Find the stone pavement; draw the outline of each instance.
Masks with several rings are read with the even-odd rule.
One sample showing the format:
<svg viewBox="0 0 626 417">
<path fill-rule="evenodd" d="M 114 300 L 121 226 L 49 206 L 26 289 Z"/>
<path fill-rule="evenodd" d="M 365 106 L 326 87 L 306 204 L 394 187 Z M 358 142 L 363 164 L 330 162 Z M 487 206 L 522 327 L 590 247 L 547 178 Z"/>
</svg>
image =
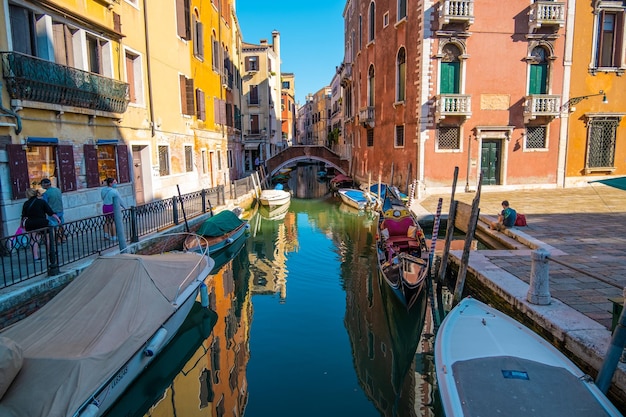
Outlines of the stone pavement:
<svg viewBox="0 0 626 417">
<path fill-rule="evenodd" d="M 517 228 L 522 234 L 526 234 L 562 252 L 549 258 L 550 295 L 609 329 L 612 321 L 612 304 L 607 298 L 621 297 L 626 286 L 626 191 L 597 183 L 591 183 L 585 187 L 510 191 L 491 191 L 483 188 L 480 198 L 480 214 L 496 216 L 501 209 L 501 200 L 509 200 L 511 207 L 526 215 L 529 226 Z M 493 264 L 528 283 L 531 269 L 531 256 L 513 256 L 502 251 L 491 251 L 486 256 Z M 448 214 L 450 195 L 430 195 L 419 202 L 419 210 L 435 214 L 439 197 L 443 198 L 442 214 Z M 473 192 L 456 192 L 455 199 L 470 205 L 477 194 Z"/>
</svg>

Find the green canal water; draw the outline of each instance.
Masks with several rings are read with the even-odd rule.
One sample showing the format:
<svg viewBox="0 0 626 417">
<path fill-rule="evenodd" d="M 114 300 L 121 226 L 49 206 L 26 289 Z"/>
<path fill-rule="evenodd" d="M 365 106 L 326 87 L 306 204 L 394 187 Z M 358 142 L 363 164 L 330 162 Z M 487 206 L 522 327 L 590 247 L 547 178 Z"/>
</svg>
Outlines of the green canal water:
<svg viewBox="0 0 626 417">
<path fill-rule="evenodd" d="M 250 218 L 250 235 L 231 252 L 218 261 L 224 264 L 208 278 L 210 310 L 196 305 L 174 340 L 128 391 L 107 416 L 243 416 L 250 417 L 273 416 L 443 416 L 436 391 L 432 348 L 434 343 L 432 314 L 428 297 L 423 297 L 409 313 L 403 308 L 378 274 L 375 249 L 376 220 L 368 214 L 355 212 L 327 193 L 327 185 L 317 179 L 311 167 L 296 170 L 294 183 L 288 184 L 295 194 L 287 212 L 281 215 L 259 211 Z"/>
</svg>

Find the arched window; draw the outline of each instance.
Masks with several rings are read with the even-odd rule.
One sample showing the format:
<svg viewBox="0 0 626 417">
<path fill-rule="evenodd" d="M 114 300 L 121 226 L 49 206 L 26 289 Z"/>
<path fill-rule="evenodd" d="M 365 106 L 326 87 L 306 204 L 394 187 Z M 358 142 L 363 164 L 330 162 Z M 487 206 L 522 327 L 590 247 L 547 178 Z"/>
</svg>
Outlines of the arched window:
<svg viewBox="0 0 626 417">
<path fill-rule="evenodd" d="M 549 68 L 547 56 L 548 56 L 548 52 L 545 48 L 538 46 L 533 49 L 531 54 L 532 58 L 530 64 L 529 85 L 528 89 L 529 95 L 538 95 L 547 94 L 548 88 L 548 72 Z"/>
<path fill-rule="evenodd" d="M 452 43 L 448 43 L 443 47 L 440 71 L 440 94 L 460 94 L 460 60 L 459 58 L 461 54 L 459 47 Z"/>
<path fill-rule="evenodd" d="M 396 70 L 397 78 L 397 88 L 396 101 L 400 102 L 405 100 L 406 71 L 406 57 L 405 48 L 403 47 L 398 51 L 397 58 L 397 72 Z"/>
<path fill-rule="evenodd" d="M 367 92 L 368 96 L 368 106 L 373 107 L 375 104 L 374 98 L 375 86 L 375 77 L 374 66 L 370 65 L 368 73 L 368 87 Z"/>
<path fill-rule="evenodd" d="M 368 34 L 368 41 L 373 41 L 375 36 L 375 3 L 371 1 L 369 8 L 369 14 L 368 27 L 369 31 Z"/>
</svg>

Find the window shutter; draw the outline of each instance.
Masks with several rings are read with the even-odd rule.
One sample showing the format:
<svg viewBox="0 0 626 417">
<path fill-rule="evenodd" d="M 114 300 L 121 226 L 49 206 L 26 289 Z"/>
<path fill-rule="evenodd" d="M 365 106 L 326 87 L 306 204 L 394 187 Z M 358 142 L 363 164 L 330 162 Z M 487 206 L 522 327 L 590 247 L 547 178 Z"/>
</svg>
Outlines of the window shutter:
<svg viewBox="0 0 626 417">
<path fill-rule="evenodd" d="M 187 115 L 193 115 L 194 107 L 195 109 L 194 102 L 194 83 L 193 79 L 186 79 L 186 91 L 185 89 L 187 104 Z"/>
<path fill-rule="evenodd" d="M 177 29 L 178 36 L 186 40 L 190 40 L 191 36 L 190 21 L 190 4 L 189 0 L 176 0 L 176 7 Z"/>
<path fill-rule="evenodd" d="M 117 153 L 118 173 L 120 183 L 130 183 L 130 168 L 128 150 L 128 145 L 117 145 L 116 148 Z"/>
<path fill-rule="evenodd" d="M 60 188 L 62 192 L 76 191 L 77 187 L 76 180 L 76 176 L 74 160 L 73 145 L 60 145 L 57 147 L 58 157 L 58 175 L 60 179 Z"/>
<path fill-rule="evenodd" d="M 97 151 L 95 145 L 85 144 L 83 147 L 85 166 L 86 183 L 88 188 L 99 187 L 100 183 L 98 168 Z"/>
<path fill-rule="evenodd" d="M 624 12 L 616 13 L 615 32 L 615 44 L 613 62 L 613 67 L 621 67 L 622 60 L 623 46 L 624 27 L 625 23 L 625 17 L 626 11 Z"/>
<path fill-rule="evenodd" d="M 226 101 L 224 100 L 220 100 L 220 116 L 219 123 L 225 125 L 226 123 Z"/>
<path fill-rule="evenodd" d="M 16 144 L 7 144 L 6 147 L 9 164 L 9 174 L 11 179 L 11 183 L 13 195 L 13 199 L 18 199 L 25 198 L 25 192 L 30 186 L 30 181 L 28 171 L 28 167 L 26 155 L 26 151 L 22 150 L 22 145 Z"/>
<path fill-rule="evenodd" d="M 196 92 L 196 98 L 197 108 L 196 117 L 200 120 L 205 121 L 206 119 L 205 97 L 204 93 L 201 89 L 197 89 Z"/>
<path fill-rule="evenodd" d="M 216 97 L 214 97 L 214 121 L 215 123 L 219 123 L 220 112 L 219 108 L 220 102 L 219 104 L 219 99 Z"/>
<path fill-rule="evenodd" d="M 121 33 L 121 16 L 117 13 L 114 12 L 112 13 L 113 17 L 113 21 L 114 31 L 118 32 L 116 33 Z"/>
<path fill-rule="evenodd" d="M 250 57 L 245 57 L 245 61 L 244 59 L 245 65 L 245 71 L 250 71 Z"/>
<path fill-rule="evenodd" d="M 192 15 L 191 19 L 191 23 L 194 30 L 193 48 L 193 52 L 194 56 L 199 56 L 199 48 L 200 42 L 198 34 L 198 23 L 195 15 Z"/>
<path fill-rule="evenodd" d="M 204 58 L 204 47 L 203 24 L 199 21 L 197 28 L 197 37 L 196 41 L 197 45 L 197 50 L 198 50 L 197 54 L 200 58 Z"/>
<path fill-rule="evenodd" d="M 188 114 L 187 108 L 186 91 L 186 77 L 180 73 L 179 78 L 180 97 L 181 103 L 181 113 L 184 114 Z"/>
</svg>

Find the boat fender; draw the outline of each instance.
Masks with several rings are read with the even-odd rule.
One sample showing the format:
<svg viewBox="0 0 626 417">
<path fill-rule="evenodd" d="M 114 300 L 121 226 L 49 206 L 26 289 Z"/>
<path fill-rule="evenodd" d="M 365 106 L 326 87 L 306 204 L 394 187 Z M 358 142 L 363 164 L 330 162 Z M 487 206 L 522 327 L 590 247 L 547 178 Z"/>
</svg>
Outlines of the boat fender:
<svg viewBox="0 0 626 417">
<path fill-rule="evenodd" d="M 167 336 L 167 331 L 165 328 L 161 327 L 157 332 L 148 345 L 144 350 L 144 356 L 151 357 L 155 355 L 163 345 Z"/>
<path fill-rule="evenodd" d="M 98 415 L 100 410 L 99 411 L 99 406 L 95 403 L 91 402 L 84 410 L 84 411 L 80 413 L 79 417 L 94 417 Z"/>
<path fill-rule="evenodd" d="M 231 238 L 227 238 L 226 241 L 227 244 L 229 244 L 233 243 L 233 239 Z"/>
<path fill-rule="evenodd" d="M 248 223 L 246 223 L 244 227 L 246 229 L 250 229 L 250 224 Z"/>
<path fill-rule="evenodd" d="M 209 304 L 208 291 L 207 287 L 205 283 L 203 283 L 200 285 L 201 305 L 203 308 L 207 308 Z"/>
</svg>

